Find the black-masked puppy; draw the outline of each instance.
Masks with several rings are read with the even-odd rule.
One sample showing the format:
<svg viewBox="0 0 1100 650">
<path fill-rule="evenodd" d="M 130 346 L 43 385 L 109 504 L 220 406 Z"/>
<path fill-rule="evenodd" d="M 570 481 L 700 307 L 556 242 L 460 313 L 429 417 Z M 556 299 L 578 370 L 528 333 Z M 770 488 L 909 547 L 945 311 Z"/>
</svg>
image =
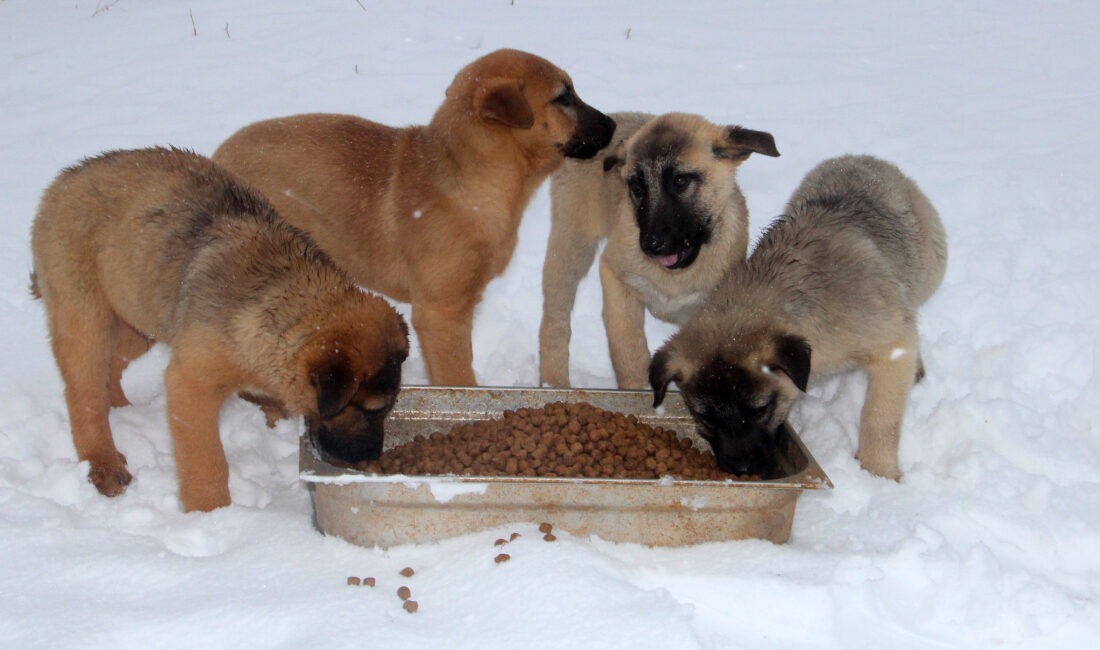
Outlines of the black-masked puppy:
<svg viewBox="0 0 1100 650">
<path fill-rule="evenodd" d="M 543 274 L 544 309 L 540 332 L 540 380 L 543 385 L 568 387 L 570 322 L 578 285 L 592 264 L 600 240 L 608 240 L 600 261 L 604 321 L 618 386 L 625 389 L 645 389 L 650 353 L 644 330 L 645 310 L 664 321 L 681 324 L 700 307 L 704 297 L 732 264 L 743 262 L 747 246 L 748 221 L 747 206 L 736 179 L 737 168 L 753 153 L 779 156 L 771 134 L 735 126 L 716 125 L 695 114 L 671 113 L 656 117 L 641 113 L 614 113 L 617 146 L 609 147 L 607 154 L 591 162 L 568 161 L 551 179 L 552 223 Z"/>
<path fill-rule="evenodd" d="M 360 285 L 412 305 L 412 320 L 432 384 L 475 385 L 471 334 L 475 310 L 489 281 L 504 271 L 514 252 L 520 220 L 535 190 L 567 158 L 591 158 L 611 140 L 615 122 L 580 99 L 568 74 L 541 57 L 515 50 L 498 50 L 473 61 L 457 74 L 429 125 L 395 128 L 349 115 L 309 114 L 262 121 L 243 128 L 221 145 L 212 157 L 268 196 L 285 219 L 307 232 Z"/>
<path fill-rule="evenodd" d="M 282 221 L 268 202 L 207 159 L 183 150 L 155 148 L 107 153 L 63 171 L 43 195 L 32 231 L 33 266 L 32 289 L 45 305 L 52 348 L 63 379 L 74 444 L 79 458 L 90 462 L 89 479 L 106 496 L 120 495 L 131 480 L 124 456 L 116 448 L 108 420 L 109 407 L 129 404 L 119 382 L 126 365 L 158 341 L 173 350 L 165 375 L 168 416 L 184 511 L 208 510 L 229 504 L 228 465 L 219 435 L 219 414 L 226 399 L 241 391 L 263 404 L 268 414 L 304 415 L 315 446 L 327 458 L 353 464 L 381 453 L 384 420 L 398 394 L 401 366 L 408 353 L 408 332 L 400 315 L 383 299 L 363 292 L 303 233 Z"/>
<path fill-rule="evenodd" d="M 938 288 L 946 269 L 947 249 L 945 231 L 934 207 L 920 189 L 893 165 L 869 156 L 845 156 L 824 162 L 808 174 L 789 201 L 785 214 L 769 227 L 745 265 L 734 266 L 699 312 L 657 351 L 650 366 L 650 382 L 659 406 L 670 383 L 676 382 L 702 434 L 711 444 L 722 469 L 737 474 L 768 474 L 774 471 L 776 434 L 812 376 L 854 368 L 866 369 L 868 386 L 860 421 L 858 458 L 865 469 L 884 477 L 900 477 L 897 454 L 902 421 L 911 385 L 923 376 L 917 327 L 917 310 Z"/>
</svg>

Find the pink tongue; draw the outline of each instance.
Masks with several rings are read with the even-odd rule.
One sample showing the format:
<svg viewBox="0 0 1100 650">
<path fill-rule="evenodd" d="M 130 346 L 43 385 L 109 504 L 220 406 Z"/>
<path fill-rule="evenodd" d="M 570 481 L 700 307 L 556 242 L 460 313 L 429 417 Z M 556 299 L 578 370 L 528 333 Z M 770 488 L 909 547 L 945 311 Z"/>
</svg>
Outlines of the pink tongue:
<svg viewBox="0 0 1100 650">
<path fill-rule="evenodd" d="M 678 262 L 679 258 L 679 254 L 671 255 L 662 256 L 658 257 L 658 263 L 667 268 L 672 266 Z"/>
</svg>

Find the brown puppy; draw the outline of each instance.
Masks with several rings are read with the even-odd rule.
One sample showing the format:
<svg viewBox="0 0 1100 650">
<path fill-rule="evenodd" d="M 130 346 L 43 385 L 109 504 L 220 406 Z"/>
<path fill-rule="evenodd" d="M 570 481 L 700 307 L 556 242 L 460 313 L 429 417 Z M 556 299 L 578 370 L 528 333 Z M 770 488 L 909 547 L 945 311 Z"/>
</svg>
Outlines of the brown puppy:
<svg viewBox="0 0 1100 650">
<path fill-rule="evenodd" d="M 63 171 L 44 194 L 32 232 L 34 263 L 32 290 L 44 300 L 52 346 L 63 380 L 77 457 L 91 463 L 89 478 L 104 495 L 119 495 L 131 480 L 124 456 L 116 449 L 108 419 L 109 407 L 128 404 L 119 382 L 124 367 L 158 341 L 172 347 L 172 357 L 165 374 L 167 409 L 184 511 L 208 510 L 229 504 L 228 467 L 219 435 L 219 412 L 227 398 L 242 390 L 267 403 L 272 410 L 305 415 L 314 444 L 325 455 L 348 462 L 377 457 L 381 450 L 384 418 L 397 397 L 401 365 L 408 353 L 407 329 L 399 314 L 381 298 L 361 292 L 303 233 L 282 221 L 267 201 L 203 157 L 176 149 L 151 149 L 106 153 Z"/>
<path fill-rule="evenodd" d="M 734 267 L 708 300 L 707 305 L 658 351 L 651 364 L 650 375 L 656 406 L 662 402 L 668 383 L 676 381 L 702 435 L 711 442 L 720 467 L 735 474 L 770 474 L 774 471 L 775 436 L 811 376 L 862 366 L 869 376 L 860 422 L 858 458 L 865 469 L 884 477 L 899 478 L 897 453 L 902 422 L 911 385 L 923 376 L 917 327 L 917 310 L 938 287 L 945 273 L 947 253 L 946 234 L 935 209 L 919 188 L 893 165 L 869 156 L 845 156 L 824 162 L 808 174 L 789 201 L 786 214 L 769 227 L 746 264 Z"/>
<path fill-rule="evenodd" d="M 551 180 L 552 222 L 543 273 L 544 312 L 540 329 L 540 380 L 543 385 L 569 387 L 569 357 L 570 321 L 578 285 L 590 267 L 600 240 L 608 240 L 600 259 L 604 322 L 618 386 L 624 389 L 646 388 L 650 353 L 644 330 L 646 310 L 662 320 L 682 325 L 732 264 L 743 262 L 747 248 L 748 218 L 746 203 L 735 177 L 740 164 L 754 152 L 778 157 L 772 135 L 735 126 L 718 126 L 697 115 L 672 113 L 656 117 L 642 113 L 612 113 L 617 125 L 614 147 L 600 160 L 587 162 L 567 161 Z"/>
<path fill-rule="evenodd" d="M 348 115 L 307 114 L 260 122 L 243 128 L 219 147 L 213 158 L 268 195 L 284 218 L 310 233 L 324 250 L 361 285 L 412 304 L 412 320 L 432 384 L 475 385 L 471 339 L 474 311 L 489 280 L 503 272 L 513 255 L 521 216 L 536 189 L 565 157 L 590 158 L 610 141 L 615 122 L 578 99 L 568 74 L 540 57 L 514 50 L 499 50 L 474 61 L 458 73 L 430 124 L 398 129 Z"/>
</svg>

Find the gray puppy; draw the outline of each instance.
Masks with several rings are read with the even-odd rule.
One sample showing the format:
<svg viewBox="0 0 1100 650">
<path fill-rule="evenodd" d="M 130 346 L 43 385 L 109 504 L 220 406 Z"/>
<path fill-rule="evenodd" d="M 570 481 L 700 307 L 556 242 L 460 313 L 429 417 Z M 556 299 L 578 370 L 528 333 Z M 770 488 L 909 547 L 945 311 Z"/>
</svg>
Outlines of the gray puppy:
<svg viewBox="0 0 1100 650">
<path fill-rule="evenodd" d="M 591 161 L 567 161 L 551 180 L 552 223 L 543 272 L 543 315 L 540 327 L 540 380 L 543 385 L 568 387 L 570 322 L 578 285 L 591 266 L 600 241 L 607 240 L 600 261 L 604 321 L 618 388 L 645 389 L 650 353 L 644 330 L 645 311 L 667 322 L 683 324 L 732 264 L 744 262 L 748 241 L 748 211 L 736 177 L 737 169 L 752 153 L 779 156 L 772 135 L 732 125 L 718 125 L 694 114 L 670 113 L 657 117 L 643 113 L 612 113 L 617 126 L 611 147 Z"/>
<path fill-rule="evenodd" d="M 769 227 L 745 265 L 735 267 L 716 288 L 705 306 L 656 352 L 650 367 L 650 383 L 659 406 L 671 381 L 677 383 L 701 433 L 710 442 L 721 467 L 731 473 L 768 475 L 775 472 L 775 436 L 812 376 L 855 368 L 865 368 L 869 382 L 861 415 L 858 456 L 863 468 L 884 477 L 899 478 L 897 454 L 902 421 L 911 385 L 923 377 L 917 326 L 917 310 L 938 288 L 947 267 L 946 233 L 934 207 L 920 189 L 892 164 L 869 156 L 845 156 L 825 161 L 809 173 L 789 200 L 786 213 Z"/>
</svg>

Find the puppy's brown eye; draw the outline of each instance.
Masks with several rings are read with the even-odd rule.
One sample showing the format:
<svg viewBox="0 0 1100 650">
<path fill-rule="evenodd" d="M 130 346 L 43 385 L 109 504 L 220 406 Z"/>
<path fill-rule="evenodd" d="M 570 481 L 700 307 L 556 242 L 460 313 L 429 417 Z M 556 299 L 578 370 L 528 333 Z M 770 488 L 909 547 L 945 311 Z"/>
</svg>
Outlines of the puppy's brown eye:
<svg viewBox="0 0 1100 650">
<path fill-rule="evenodd" d="M 567 90 L 552 100 L 552 103 L 565 108 L 572 107 L 574 102 L 572 93 Z"/>
<path fill-rule="evenodd" d="M 677 192 L 683 192 L 689 187 L 694 177 L 689 174 L 676 174 L 672 179 L 672 183 L 673 189 Z"/>
<path fill-rule="evenodd" d="M 632 176 L 627 182 L 630 193 L 635 199 L 641 199 L 645 194 L 645 186 L 641 179 L 636 176 Z"/>
</svg>

